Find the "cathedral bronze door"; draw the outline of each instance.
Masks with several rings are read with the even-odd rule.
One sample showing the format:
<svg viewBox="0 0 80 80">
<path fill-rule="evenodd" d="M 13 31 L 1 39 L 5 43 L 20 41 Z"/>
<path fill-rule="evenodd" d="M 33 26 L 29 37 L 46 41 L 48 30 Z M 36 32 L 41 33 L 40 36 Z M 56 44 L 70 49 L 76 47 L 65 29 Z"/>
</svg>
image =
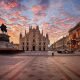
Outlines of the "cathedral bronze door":
<svg viewBox="0 0 80 80">
<path fill-rule="evenodd" d="M 24 50 L 24 45 L 23 47 L 23 52 Z"/>
<path fill-rule="evenodd" d="M 39 47 L 39 51 L 41 51 L 41 47 Z"/>
<path fill-rule="evenodd" d="M 45 51 L 45 47 L 44 46 L 43 51 Z"/>
<path fill-rule="evenodd" d="M 35 51 L 35 46 L 33 46 L 33 51 Z"/>
</svg>

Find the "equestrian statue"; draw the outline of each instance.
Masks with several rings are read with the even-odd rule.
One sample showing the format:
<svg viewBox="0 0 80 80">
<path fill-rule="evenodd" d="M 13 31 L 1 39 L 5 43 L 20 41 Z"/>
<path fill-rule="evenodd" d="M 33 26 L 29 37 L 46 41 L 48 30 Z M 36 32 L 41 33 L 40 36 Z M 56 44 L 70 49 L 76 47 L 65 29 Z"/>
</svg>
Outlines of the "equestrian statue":
<svg viewBox="0 0 80 80">
<path fill-rule="evenodd" d="M 0 27 L 2 32 L 5 33 L 7 33 L 7 29 L 6 25 L 2 24 Z"/>
<path fill-rule="evenodd" d="M 10 42 L 9 41 L 9 35 L 5 33 L 7 33 L 7 29 L 6 25 L 2 24 L 1 23 L 0 30 L 3 32 L 1 33 L 0 34 L 0 41 Z"/>
</svg>

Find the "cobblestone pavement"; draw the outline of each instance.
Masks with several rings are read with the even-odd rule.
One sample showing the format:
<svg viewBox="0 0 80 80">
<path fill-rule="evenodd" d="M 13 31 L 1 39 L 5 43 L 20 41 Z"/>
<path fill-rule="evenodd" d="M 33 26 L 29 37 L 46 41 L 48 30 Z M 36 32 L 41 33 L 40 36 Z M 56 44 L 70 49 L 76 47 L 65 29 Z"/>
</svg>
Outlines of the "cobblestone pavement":
<svg viewBox="0 0 80 80">
<path fill-rule="evenodd" d="M 0 56 L 0 80 L 80 80 L 80 57 L 78 56 L 52 56 L 54 57 L 50 56 L 17 56 L 13 55 L 15 56 Z"/>
</svg>

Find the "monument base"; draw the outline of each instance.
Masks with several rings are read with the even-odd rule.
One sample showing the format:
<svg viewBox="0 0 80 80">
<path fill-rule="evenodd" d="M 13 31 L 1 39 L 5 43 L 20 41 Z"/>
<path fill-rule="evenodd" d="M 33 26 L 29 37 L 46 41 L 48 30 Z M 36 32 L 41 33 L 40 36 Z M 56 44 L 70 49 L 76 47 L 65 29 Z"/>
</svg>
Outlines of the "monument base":
<svg viewBox="0 0 80 80">
<path fill-rule="evenodd" d="M 6 34 L 2 33 L 0 35 L 0 41 L 2 41 L 9 42 L 9 38 L 10 36 Z"/>
<path fill-rule="evenodd" d="M 14 49 L 14 48 L 13 44 L 9 43 L 10 42 L 0 41 L 0 50 L 5 50 L 10 49 Z"/>
<path fill-rule="evenodd" d="M 11 45 L 9 38 L 10 36 L 6 34 L 2 33 L 0 35 L 0 50 L 8 50 L 6 49 L 10 50 L 8 49 L 14 49 L 14 47 L 12 43 Z"/>
</svg>

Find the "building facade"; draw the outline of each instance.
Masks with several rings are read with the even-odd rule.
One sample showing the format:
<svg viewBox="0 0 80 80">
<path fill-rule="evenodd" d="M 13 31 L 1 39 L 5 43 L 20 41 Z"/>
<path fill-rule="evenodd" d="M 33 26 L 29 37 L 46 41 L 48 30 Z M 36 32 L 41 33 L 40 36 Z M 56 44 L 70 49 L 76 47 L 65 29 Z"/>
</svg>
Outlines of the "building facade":
<svg viewBox="0 0 80 80">
<path fill-rule="evenodd" d="M 19 50 L 19 44 L 13 44 L 15 49 Z"/>
<path fill-rule="evenodd" d="M 29 28 L 29 32 L 27 34 L 25 30 L 25 36 L 23 37 L 21 33 L 20 35 L 19 44 L 19 48 L 20 50 L 31 51 L 44 51 L 48 50 L 48 46 L 50 41 L 49 40 L 48 34 L 45 35 L 47 36 L 43 36 L 43 30 L 41 34 L 38 26 L 36 28 L 32 28 L 32 27 Z"/>
<path fill-rule="evenodd" d="M 60 39 L 53 44 L 53 48 L 54 50 L 58 50 L 63 48 L 64 49 L 71 50 L 69 51 L 73 50 L 71 51 L 80 50 L 80 21 L 77 25 L 69 30 L 69 35 Z"/>
<path fill-rule="evenodd" d="M 68 36 L 64 37 L 56 41 L 53 45 L 53 50 L 62 50 L 63 49 L 68 50 L 68 46 L 67 41 L 68 43 Z"/>
<path fill-rule="evenodd" d="M 76 26 L 69 30 L 69 40 L 70 48 L 73 50 L 80 49 L 80 21 Z"/>
</svg>

